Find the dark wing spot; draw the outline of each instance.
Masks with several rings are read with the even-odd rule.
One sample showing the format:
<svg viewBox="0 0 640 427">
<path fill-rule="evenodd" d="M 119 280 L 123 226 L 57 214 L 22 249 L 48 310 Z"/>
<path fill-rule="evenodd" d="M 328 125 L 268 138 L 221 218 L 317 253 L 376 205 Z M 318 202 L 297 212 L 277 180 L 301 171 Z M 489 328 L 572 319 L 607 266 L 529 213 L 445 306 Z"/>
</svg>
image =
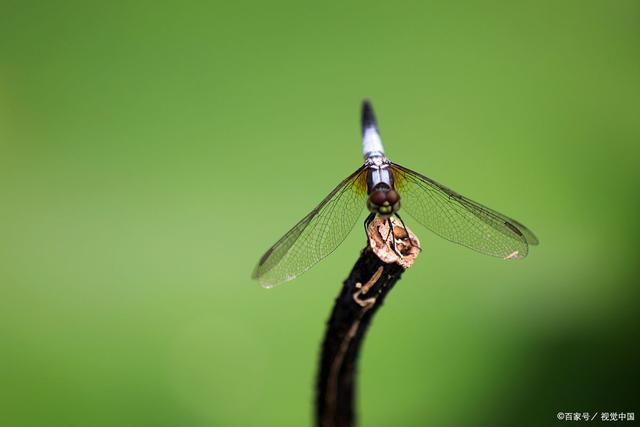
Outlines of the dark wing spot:
<svg viewBox="0 0 640 427">
<path fill-rule="evenodd" d="M 523 234 L 520 230 L 520 229 L 516 227 L 516 226 L 509 222 L 504 222 L 504 225 L 511 229 L 513 231 L 518 235 L 521 236 L 523 236 Z"/>
<path fill-rule="evenodd" d="M 266 252 L 260 259 L 258 265 L 261 266 L 264 264 L 264 263 L 269 257 L 273 250 L 273 247 L 270 248 L 270 249 L 266 251 Z"/>
</svg>

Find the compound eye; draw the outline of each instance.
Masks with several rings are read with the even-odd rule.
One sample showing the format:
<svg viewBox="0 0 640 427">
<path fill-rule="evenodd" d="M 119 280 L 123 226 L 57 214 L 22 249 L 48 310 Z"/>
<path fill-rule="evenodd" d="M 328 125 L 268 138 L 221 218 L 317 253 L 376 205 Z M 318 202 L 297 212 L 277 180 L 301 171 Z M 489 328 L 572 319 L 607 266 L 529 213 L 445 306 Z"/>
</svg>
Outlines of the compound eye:
<svg viewBox="0 0 640 427">
<path fill-rule="evenodd" d="M 398 193 L 394 190 L 392 189 L 388 191 L 386 195 L 386 199 L 391 205 L 395 205 L 400 199 L 400 197 Z"/>
<path fill-rule="evenodd" d="M 377 190 L 379 191 L 374 191 L 370 196 L 369 198 L 370 202 L 374 205 L 379 206 L 383 205 L 386 200 L 386 197 L 385 192 L 381 191 Z"/>
</svg>

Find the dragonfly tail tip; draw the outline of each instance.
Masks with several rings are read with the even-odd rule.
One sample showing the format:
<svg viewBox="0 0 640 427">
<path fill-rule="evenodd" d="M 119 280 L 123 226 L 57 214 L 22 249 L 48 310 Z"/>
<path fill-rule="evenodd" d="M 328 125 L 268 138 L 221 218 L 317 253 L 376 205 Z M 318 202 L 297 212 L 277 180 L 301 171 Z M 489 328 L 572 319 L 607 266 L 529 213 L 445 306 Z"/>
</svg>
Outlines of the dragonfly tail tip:
<svg viewBox="0 0 640 427">
<path fill-rule="evenodd" d="M 377 127 L 376 119 L 372 105 L 368 98 L 364 98 L 362 104 L 362 129 L 363 131 L 368 128 L 373 127 Z"/>
</svg>

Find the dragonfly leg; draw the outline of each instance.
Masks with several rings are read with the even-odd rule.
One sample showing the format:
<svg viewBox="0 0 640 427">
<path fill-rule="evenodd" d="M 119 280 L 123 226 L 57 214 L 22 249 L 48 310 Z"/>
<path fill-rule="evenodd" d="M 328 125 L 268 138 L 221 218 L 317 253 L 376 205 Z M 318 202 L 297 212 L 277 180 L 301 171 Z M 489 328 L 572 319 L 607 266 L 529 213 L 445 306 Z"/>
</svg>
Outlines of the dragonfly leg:
<svg viewBox="0 0 640 427">
<path fill-rule="evenodd" d="M 400 215 L 396 212 L 395 214 L 396 216 L 400 221 L 407 235 L 407 239 L 408 239 L 410 245 L 414 246 L 412 240 L 411 240 L 409 232 L 403 220 Z M 417 247 L 421 252 L 422 250 L 422 248 L 418 246 Z"/>
<path fill-rule="evenodd" d="M 373 213 L 370 213 L 364 221 L 364 224 L 365 234 L 367 237 L 367 245 L 371 244 L 370 243 L 370 237 L 368 231 L 368 227 L 370 223 L 374 220 L 376 215 L 372 212 Z"/>
<path fill-rule="evenodd" d="M 365 234 L 368 234 L 368 227 L 371 222 L 375 219 L 375 216 L 376 214 L 372 212 L 373 213 L 370 213 L 364 221 L 364 224 Z"/>
</svg>

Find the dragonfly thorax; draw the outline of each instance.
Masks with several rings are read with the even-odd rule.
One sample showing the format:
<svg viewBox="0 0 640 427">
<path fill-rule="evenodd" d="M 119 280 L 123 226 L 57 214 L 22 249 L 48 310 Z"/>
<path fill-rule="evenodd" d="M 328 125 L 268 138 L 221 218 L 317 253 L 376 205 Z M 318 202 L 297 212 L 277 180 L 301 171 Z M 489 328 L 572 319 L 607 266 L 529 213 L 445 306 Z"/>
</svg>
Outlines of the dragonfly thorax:
<svg viewBox="0 0 640 427">
<path fill-rule="evenodd" d="M 388 217 L 399 210 L 400 206 L 400 195 L 395 191 L 393 174 L 390 167 L 390 162 L 382 155 L 375 155 L 368 158 L 365 165 L 368 166 L 367 173 L 367 190 L 369 195 L 367 203 L 368 209 L 384 218 Z"/>
<path fill-rule="evenodd" d="M 367 166 L 367 190 L 369 194 L 380 184 L 384 184 L 388 187 L 393 188 L 394 184 L 393 176 L 389 166 L 390 166 L 390 162 L 383 156 L 374 156 L 368 158 L 364 165 Z"/>
</svg>

